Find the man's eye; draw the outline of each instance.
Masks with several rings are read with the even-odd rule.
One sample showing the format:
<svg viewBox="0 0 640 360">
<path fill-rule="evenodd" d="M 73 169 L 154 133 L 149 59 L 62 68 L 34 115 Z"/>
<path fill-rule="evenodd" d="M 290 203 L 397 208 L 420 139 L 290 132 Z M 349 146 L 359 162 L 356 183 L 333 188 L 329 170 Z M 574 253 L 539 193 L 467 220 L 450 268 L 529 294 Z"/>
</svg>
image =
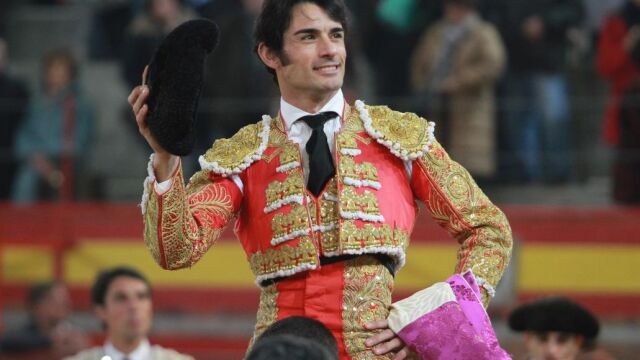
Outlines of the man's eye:
<svg viewBox="0 0 640 360">
<path fill-rule="evenodd" d="M 302 40 L 312 40 L 313 38 L 313 36 L 311 35 L 304 35 L 302 38 Z"/>
<path fill-rule="evenodd" d="M 343 36 L 343 33 L 334 33 L 333 36 L 334 38 L 339 39 L 343 38 L 344 34 Z"/>
</svg>

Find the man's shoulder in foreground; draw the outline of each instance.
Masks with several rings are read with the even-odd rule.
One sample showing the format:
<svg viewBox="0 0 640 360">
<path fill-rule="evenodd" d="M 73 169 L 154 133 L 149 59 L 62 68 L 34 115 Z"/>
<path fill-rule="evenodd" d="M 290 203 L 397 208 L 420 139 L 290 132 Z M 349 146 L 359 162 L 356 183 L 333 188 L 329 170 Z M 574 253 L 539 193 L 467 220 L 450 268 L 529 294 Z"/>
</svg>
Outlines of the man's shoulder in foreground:
<svg viewBox="0 0 640 360">
<path fill-rule="evenodd" d="M 192 356 L 181 354 L 173 350 L 164 348 L 158 345 L 151 345 L 150 351 L 149 360 L 191 360 L 195 359 Z M 102 346 L 99 346 L 79 352 L 78 354 L 66 358 L 63 360 L 100 360 L 106 355 Z"/>
</svg>

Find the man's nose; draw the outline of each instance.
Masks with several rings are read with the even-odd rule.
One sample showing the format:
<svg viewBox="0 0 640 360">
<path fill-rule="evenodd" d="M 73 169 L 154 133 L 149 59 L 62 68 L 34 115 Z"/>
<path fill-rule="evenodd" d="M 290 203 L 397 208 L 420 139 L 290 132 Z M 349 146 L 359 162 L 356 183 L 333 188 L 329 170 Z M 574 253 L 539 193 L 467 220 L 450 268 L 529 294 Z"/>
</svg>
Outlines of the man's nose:
<svg viewBox="0 0 640 360">
<path fill-rule="evenodd" d="M 330 35 L 324 35 L 321 37 L 320 46 L 320 56 L 325 57 L 332 57 L 336 55 L 337 51 L 337 44 L 331 39 Z"/>
</svg>

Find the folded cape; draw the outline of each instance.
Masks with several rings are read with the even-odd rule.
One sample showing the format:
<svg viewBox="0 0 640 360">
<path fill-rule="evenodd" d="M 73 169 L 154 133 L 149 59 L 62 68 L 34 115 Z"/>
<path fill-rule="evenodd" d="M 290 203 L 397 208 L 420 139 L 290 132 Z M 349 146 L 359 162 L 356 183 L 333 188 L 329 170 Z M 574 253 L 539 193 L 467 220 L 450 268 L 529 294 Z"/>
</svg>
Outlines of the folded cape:
<svg viewBox="0 0 640 360">
<path fill-rule="evenodd" d="M 421 359 L 460 360 L 472 359 L 477 360 L 503 360 L 512 358 L 500 347 L 489 318 L 481 302 L 480 291 L 472 272 L 469 271 L 461 275 L 454 275 L 445 282 L 439 282 L 428 288 L 420 291 L 407 298 L 392 304 L 390 314 L 388 318 L 389 326 Z"/>
</svg>

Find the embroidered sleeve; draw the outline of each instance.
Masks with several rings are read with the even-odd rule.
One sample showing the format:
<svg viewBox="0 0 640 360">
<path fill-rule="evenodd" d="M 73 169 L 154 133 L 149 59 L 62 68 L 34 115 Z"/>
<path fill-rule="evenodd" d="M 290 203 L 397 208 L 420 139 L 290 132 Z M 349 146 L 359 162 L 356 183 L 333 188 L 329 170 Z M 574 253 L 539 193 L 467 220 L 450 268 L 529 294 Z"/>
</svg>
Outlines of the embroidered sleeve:
<svg viewBox="0 0 640 360">
<path fill-rule="evenodd" d="M 237 185 L 229 178 L 218 177 L 208 170 L 203 170 L 195 174 L 186 187 L 179 166 L 173 177 L 170 189 L 159 195 L 155 190 L 155 180 L 150 172 L 150 177 L 145 180 L 145 193 L 142 204 L 144 223 L 144 242 L 155 260 L 163 269 L 177 269 L 191 266 L 196 263 L 217 240 L 240 207 L 242 194 Z"/>
<path fill-rule="evenodd" d="M 494 205 L 479 188 L 466 170 L 460 165 L 452 160 L 438 142 L 434 141 L 428 153 L 415 161 L 413 166 L 412 187 L 416 196 L 424 202 L 432 217 L 460 243 L 456 272 L 461 273 L 472 269 L 482 289 L 483 305 L 487 306 L 490 299 L 494 294 L 494 289 L 501 277 L 509 261 L 512 247 L 512 238 L 510 226 L 503 212 Z"/>
</svg>

